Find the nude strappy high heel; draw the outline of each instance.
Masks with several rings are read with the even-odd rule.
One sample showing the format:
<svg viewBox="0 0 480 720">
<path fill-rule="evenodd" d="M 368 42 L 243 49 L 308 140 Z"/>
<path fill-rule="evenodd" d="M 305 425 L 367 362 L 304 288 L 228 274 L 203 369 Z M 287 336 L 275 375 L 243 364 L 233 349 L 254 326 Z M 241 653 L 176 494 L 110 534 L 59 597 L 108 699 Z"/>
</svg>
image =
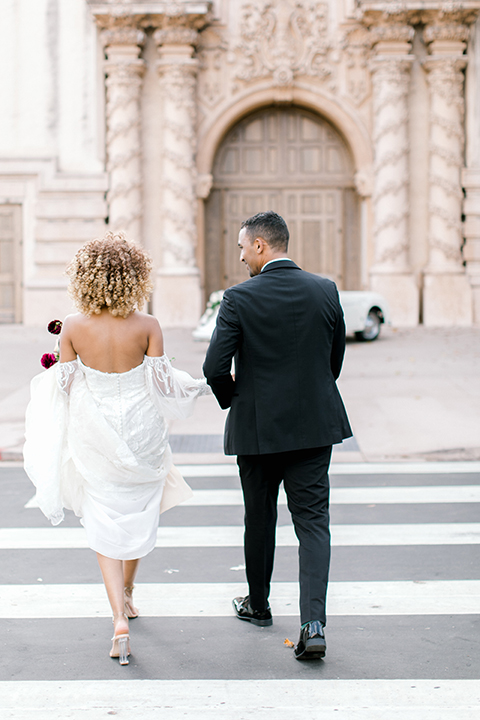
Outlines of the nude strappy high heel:
<svg viewBox="0 0 480 720">
<path fill-rule="evenodd" d="M 112 636 L 112 648 L 110 652 L 110 657 L 115 658 L 119 657 L 119 665 L 128 665 L 129 663 L 128 656 L 130 655 L 129 634 L 127 633 L 120 633 L 122 634 Z M 120 614 L 114 615 L 112 622 L 115 623 L 115 618 L 122 616 L 128 620 L 127 616 L 124 612 Z"/>
<path fill-rule="evenodd" d="M 138 609 L 134 606 L 132 596 L 133 591 L 135 586 L 133 585 L 131 586 L 125 586 L 124 591 L 125 600 L 124 601 L 125 609 L 125 613 L 129 619 L 137 618 L 139 613 Z"/>
</svg>

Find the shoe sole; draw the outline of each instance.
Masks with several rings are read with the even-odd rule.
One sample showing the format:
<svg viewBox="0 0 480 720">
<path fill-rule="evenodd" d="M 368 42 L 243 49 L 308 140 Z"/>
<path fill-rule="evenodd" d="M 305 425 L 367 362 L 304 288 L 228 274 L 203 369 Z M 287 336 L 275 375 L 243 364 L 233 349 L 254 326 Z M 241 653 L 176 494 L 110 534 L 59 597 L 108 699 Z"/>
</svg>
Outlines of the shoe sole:
<svg viewBox="0 0 480 720">
<path fill-rule="evenodd" d="M 236 617 L 241 620 L 249 622 L 257 626 L 267 627 L 268 626 L 272 626 L 273 622 L 273 619 L 260 620 L 252 618 L 243 617 L 237 613 L 236 612 Z"/>
<path fill-rule="evenodd" d="M 307 645 L 301 654 L 295 654 L 295 658 L 299 660 L 322 659 L 325 657 L 326 651 L 326 646 L 325 644 L 312 641 L 308 642 L 307 640 Z"/>
</svg>

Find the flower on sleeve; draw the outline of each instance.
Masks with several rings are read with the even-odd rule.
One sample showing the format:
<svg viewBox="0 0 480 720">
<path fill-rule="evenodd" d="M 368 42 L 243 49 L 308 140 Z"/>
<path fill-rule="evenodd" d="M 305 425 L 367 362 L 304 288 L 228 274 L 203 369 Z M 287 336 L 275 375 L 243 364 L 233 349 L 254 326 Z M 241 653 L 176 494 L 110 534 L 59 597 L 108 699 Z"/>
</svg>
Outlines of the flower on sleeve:
<svg viewBox="0 0 480 720">
<path fill-rule="evenodd" d="M 43 367 L 47 369 L 49 368 L 57 362 L 57 358 L 55 354 L 51 353 L 47 353 L 43 354 L 40 361 Z"/>
</svg>

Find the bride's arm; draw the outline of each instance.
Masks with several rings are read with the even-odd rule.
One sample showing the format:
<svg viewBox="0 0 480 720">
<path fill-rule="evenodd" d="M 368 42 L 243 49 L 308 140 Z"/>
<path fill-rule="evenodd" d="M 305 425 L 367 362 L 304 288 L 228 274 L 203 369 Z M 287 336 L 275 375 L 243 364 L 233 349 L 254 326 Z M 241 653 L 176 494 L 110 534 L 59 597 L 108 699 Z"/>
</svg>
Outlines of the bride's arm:
<svg viewBox="0 0 480 720">
<path fill-rule="evenodd" d="M 60 336 L 60 362 L 63 363 L 72 361 L 77 359 L 77 355 L 72 342 L 72 325 L 74 325 L 74 315 L 69 315 L 65 318 Z"/>
<path fill-rule="evenodd" d="M 146 355 L 152 357 L 161 357 L 164 353 L 163 334 L 157 319 L 151 316 L 148 316 L 148 328 L 147 332 L 148 336 L 148 341 Z"/>
</svg>

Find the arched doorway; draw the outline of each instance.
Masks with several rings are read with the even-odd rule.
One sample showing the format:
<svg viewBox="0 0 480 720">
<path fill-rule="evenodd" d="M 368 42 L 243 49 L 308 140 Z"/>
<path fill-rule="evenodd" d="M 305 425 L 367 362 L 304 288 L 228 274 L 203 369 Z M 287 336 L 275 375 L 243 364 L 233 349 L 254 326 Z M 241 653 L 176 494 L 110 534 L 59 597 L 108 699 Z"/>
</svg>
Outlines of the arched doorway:
<svg viewBox="0 0 480 720">
<path fill-rule="evenodd" d="M 287 221 L 291 237 L 289 255 L 305 270 L 330 276 L 343 289 L 358 289 L 360 285 L 360 240 L 357 196 L 354 189 L 352 160 L 344 140 L 328 122 L 310 111 L 299 108 L 282 109 L 273 107 L 253 113 L 236 124 L 225 137 L 216 154 L 213 170 L 213 187 L 205 208 L 206 295 L 247 279 L 246 271 L 239 261 L 237 238 L 241 222 L 257 212 L 271 209 L 281 214 Z"/>
</svg>

